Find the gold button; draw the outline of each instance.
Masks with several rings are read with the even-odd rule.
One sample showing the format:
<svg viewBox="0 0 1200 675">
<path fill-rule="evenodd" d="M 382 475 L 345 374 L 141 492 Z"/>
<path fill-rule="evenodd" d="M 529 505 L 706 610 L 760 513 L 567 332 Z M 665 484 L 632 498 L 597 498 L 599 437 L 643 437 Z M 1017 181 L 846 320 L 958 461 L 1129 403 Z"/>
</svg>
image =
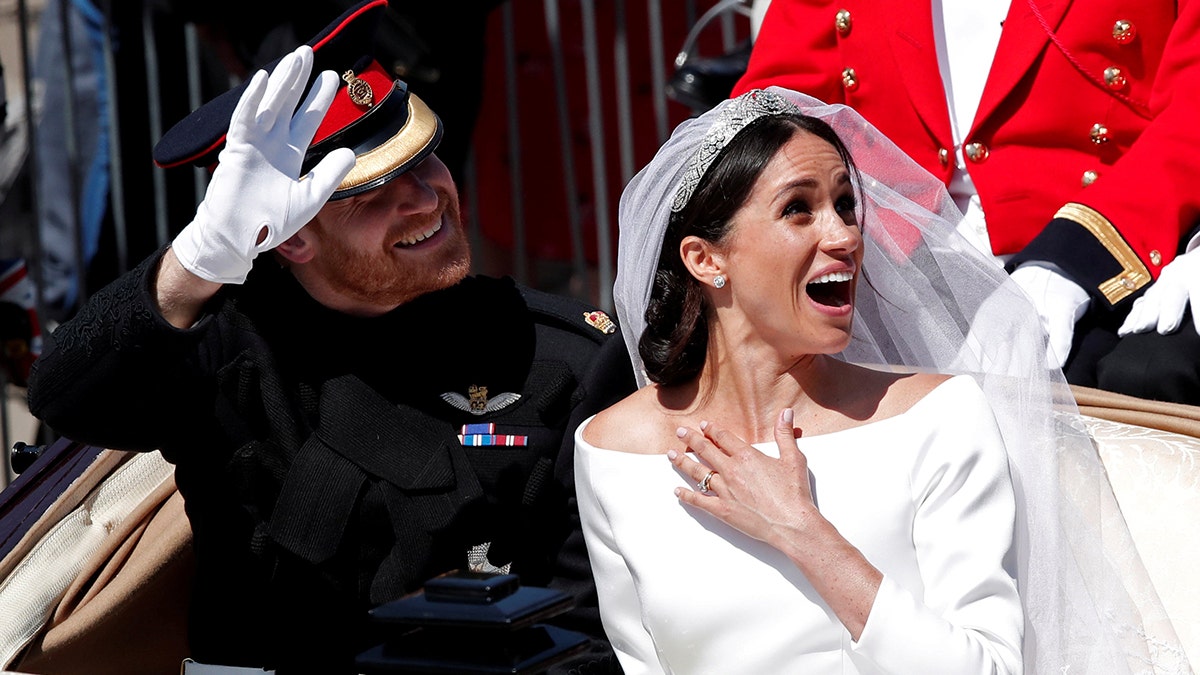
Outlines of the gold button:
<svg viewBox="0 0 1200 675">
<path fill-rule="evenodd" d="M 1112 37 L 1120 44 L 1127 44 L 1136 38 L 1136 28 L 1130 21 L 1124 20 L 1119 20 L 1115 22 L 1112 31 Z"/>
<path fill-rule="evenodd" d="M 1081 181 L 1082 186 L 1086 187 L 1093 183 L 1098 177 L 1098 173 L 1093 170 L 1088 170 L 1083 173 Z"/>
<path fill-rule="evenodd" d="M 990 153 L 988 147 L 982 143 L 975 142 L 965 145 L 964 150 L 967 158 L 976 163 L 981 163 L 987 159 Z"/>
<path fill-rule="evenodd" d="M 1104 70 L 1104 80 L 1107 87 L 1112 90 L 1120 90 L 1126 87 L 1127 79 L 1123 74 L 1121 69 L 1115 66 L 1110 66 Z"/>
<path fill-rule="evenodd" d="M 1157 250 L 1152 250 L 1149 255 L 1151 263 L 1156 266 L 1161 265 L 1162 259 L 1161 253 Z"/>
<path fill-rule="evenodd" d="M 1127 277 L 1122 277 L 1120 284 L 1125 288 L 1131 290 L 1135 288 L 1135 284 L 1134 281 Z"/>
<path fill-rule="evenodd" d="M 949 162 L 949 153 L 948 149 L 944 148 L 940 148 L 938 151 L 938 159 L 942 167 L 948 166 Z"/>
<path fill-rule="evenodd" d="M 1109 131 L 1106 126 L 1100 123 L 1095 123 L 1090 132 L 1091 141 L 1095 144 L 1100 145 L 1107 143 L 1110 139 L 1109 135 Z"/>
<path fill-rule="evenodd" d="M 845 68 L 842 73 L 842 80 L 845 87 L 848 91 L 855 91 L 858 87 L 859 84 L 855 70 L 852 68 Z"/>
<path fill-rule="evenodd" d="M 852 26 L 852 21 L 850 12 L 846 9 L 842 9 L 837 12 L 835 20 L 835 26 L 838 34 L 844 37 L 849 34 Z"/>
</svg>

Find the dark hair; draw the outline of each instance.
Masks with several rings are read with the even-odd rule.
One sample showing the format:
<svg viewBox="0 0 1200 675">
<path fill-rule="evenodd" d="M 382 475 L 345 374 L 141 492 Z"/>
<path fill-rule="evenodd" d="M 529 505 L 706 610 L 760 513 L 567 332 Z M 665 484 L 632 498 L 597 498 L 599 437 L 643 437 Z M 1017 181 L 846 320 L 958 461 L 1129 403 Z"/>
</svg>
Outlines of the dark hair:
<svg viewBox="0 0 1200 675">
<path fill-rule="evenodd" d="M 684 208 L 671 215 L 665 234 L 645 316 L 646 326 L 637 346 L 649 380 L 659 384 L 670 385 L 685 382 L 698 375 L 705 361 L 708 347 L 708 316 L 711 308 L 701 284 L 685 268 L 678 248 L 686 236 L 696 236 L 719 246 L 728 236 L 731 219 L 744 204 L 761 172 L 782 147 L 800 131 L 811 133 L 834 147 L 849 170 L 857 179 L 857 170 L 848 151 L 834 130 L 825 121 L 798 113 L 762 116 L 738 132 L 710 165 Z"/>
</svg>

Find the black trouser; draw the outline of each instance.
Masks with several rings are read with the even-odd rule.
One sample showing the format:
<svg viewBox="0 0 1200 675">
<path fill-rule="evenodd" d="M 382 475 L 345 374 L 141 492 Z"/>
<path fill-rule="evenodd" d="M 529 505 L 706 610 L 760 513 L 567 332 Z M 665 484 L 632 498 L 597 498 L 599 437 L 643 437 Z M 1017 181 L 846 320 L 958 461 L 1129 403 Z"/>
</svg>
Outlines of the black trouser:
<svg viewBox="0 0 1200 675">
<path fill-rule="evenodd" d="M 1110 317 L 1093 318 L 1091 313 L 1077 324 L 1072 355 L 1064 370 L 1068 381 L 1073 384 L 1097 388 L 1147 399 L 1200 405 L 1200 335 L 1196 331 L 1193 318 L 1189 311 L 1176 333 L 1161 335 L 1154 331 L 1119 338 Z"/>
</svg>

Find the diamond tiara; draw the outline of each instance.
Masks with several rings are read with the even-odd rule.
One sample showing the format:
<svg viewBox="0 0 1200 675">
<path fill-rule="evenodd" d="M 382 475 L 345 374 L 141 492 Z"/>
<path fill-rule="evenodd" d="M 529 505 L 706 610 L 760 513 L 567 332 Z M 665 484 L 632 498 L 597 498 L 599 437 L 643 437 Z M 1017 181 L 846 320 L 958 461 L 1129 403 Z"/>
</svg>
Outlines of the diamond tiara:
<svg viewBox="0 0 1200 675">
<path fill-rule="evenodd" d="M 759 89 L 747 92 L 725 105 L 719 112 L 717 120 L 706 133 L 696 153 L 691 159 L 676 191 L 671 208 L 671 212 L 679 212 L 684 208 L 707 170 L 715 158 L 736 135 L 740 131 L 756 119 L 766 116 L 797 112 L 797 107 L 777 94 Z"/>
</svg>

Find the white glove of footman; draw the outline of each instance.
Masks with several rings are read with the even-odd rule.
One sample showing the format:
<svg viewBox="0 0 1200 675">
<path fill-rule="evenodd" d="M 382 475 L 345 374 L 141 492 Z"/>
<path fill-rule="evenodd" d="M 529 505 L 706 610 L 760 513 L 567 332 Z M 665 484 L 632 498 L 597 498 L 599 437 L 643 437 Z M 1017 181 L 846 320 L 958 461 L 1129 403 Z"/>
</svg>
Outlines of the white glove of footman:
<svg viewBox="0 0 1200 675">
<path fill-rule="evenodd" d="M 1076 322 L 1085 314 L 1090 302 L 1088 294 L 1082 287 L 1060 274 L 1046 267 L 1034 263 L 1022 265 L 1012 272 L 1011 277 L 1031 299 L 1039 315 L 1048 339 L 1047 350 L 1047 364 L 1060 369 L 1065 363 L 1071 349 Z"/>
<path fill-rule="evenodd" d="M 322 72 L 300 110 L 295 107 L 308 82 L 313 58 L 311 48 L 304 46 L 283 58 L 270 76 L 261 70 L 253 77 L 233 112 L 225 146 L 219 156 L 219 163 L 193 221 L 175 238 L 172 247 L 183 268 L 211 282 L 241 284 L 248 275 L 255 257 L 287 240 L 307 223 L 325 203 L 355 163 L 354 151 L 344 148 L 331 152 L 307 176 L 299 177 L 305 153 L 338 88 L 338 78 L 333 72 Z"/>
<path fill-rule="evenodd" d="M 1200 333 L 1200 322 L 1195 320 L 1200 314 L 1200 249 L 1195 249 L 1179 257 L 1164 267 L 1157 281 L 1147 289 L 1144 295 L 1135 301 L 1128 316 L 1118 331 L 1118 335 L 1123 337 L 1129 334 L 1146 332 L 1154 328 L 1161 334 L 1169 334 L 1179 329 L 1186 309 L 1190 302 L 1195 329 Z"/>
</svg>

